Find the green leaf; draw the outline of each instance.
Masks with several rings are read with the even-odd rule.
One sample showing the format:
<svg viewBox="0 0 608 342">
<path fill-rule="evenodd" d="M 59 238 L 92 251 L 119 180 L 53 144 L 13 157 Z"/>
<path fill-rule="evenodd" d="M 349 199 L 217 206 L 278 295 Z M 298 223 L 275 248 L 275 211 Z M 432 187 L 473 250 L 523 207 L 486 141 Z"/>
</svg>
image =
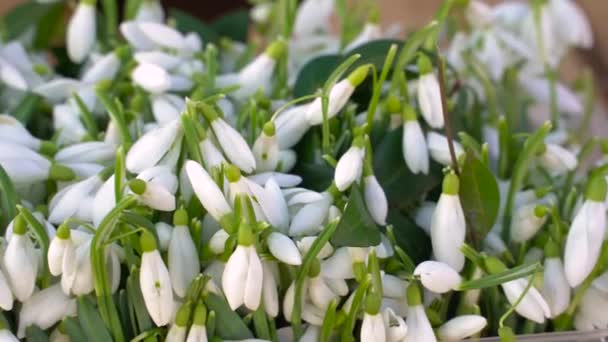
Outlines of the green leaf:
<svg viewBox="0 0 608 342">
<path fill-rule="evenodd" d="M 216 335 L 223 339 L 232 340 L 239 340 L 253 338 L 253 335 L 239 315 L 229 307 L 227 302 L 222 298 L 212 293 L 208 293 L 204 300 L 207 307 L 210 311 L 214 311 L 216 314 Z"/>
<path fill-rule="evenodd" d="M 72 341 L 86 341 L 86 336 L 79 323 L 77 319 L 72 317 L 66 317 L 62 322 L 66 334 L 70 337 Z"/>
<path fill-rule="evenodd" d="M 355 182 L 351 187 L 350 196 L 335 232 L 330 240 L 333 246 L 338 247 L 342 246 L 357 247 L 366 247 L 378 245 L 380 242 L 380 230 L 370 215 L 367 209 L 360 188 Z"/>
<path fill-rule="evenodd" d="M 498 185 L 495 177 L 486 165 L 476 158 L 471 150 L 467 150 L 465 163 L 460 176 L 460 197 L 461 203 L 467 222 L 468 227 L 472 233 L 475 241 L 481 241 L 494 224 L 497 218 L 500 200 Z"/>
<path fill-rule="evenodd" d="M 438 186 L 442 180 L 441 166 L 435 163 L 431 163 L 431 167 L 428 175 L 420 174 L 413 174 L 406 165 L 403 158 L 402 147 L 402 129 L 396 129 L 387 133 L 382 141 L 374 149 L 374 172 L 386 195 L 391 206 L 402 208 L 407 208 L 417 201 L 421 199 L 423 195 Z"/>
<path fill-rule="evenodd" d="M 208 25 L 202 21 L 195 17 L 187 13 L 175 8 L 169 8 L 169 15 L 175 19 L 177 29 L 182 32 L 194 32 L 198 34 L 202 39 L 204 43 L 211 42 L 217 42 L 219 38 L 218 34 Z"/>
<path fill-rule="evenodd" d="M 17 213 L 16 206 L 19 200 L 14 187 L 10 178 L 2 166 L 0 164 L 0 202 L 2 211 L 0 225 L 1 223 L 0 232 L 4 236 L 4 231 L 7 226 L 11 220 L 15 217 Z"/>
<path fill-rule="evenodd" d="M 315 93 L 317 90 L 322 88 L 330 74 L 339 66 L 342 61 L 342 55 L 323 55 L 315 58 L 310 61 L 302 67 L 294 85 L 294 97 L 300 97 Z"/>
<path fill-rule="evenodd" d="M 26 340 L 29 342 L 45 342 L 49 341 L 49 339 L 47 335 L 42 329 L 35 325 L 31 325 L 26 328 Z"/>
<path fill-rule="evenodd" d="M 376 40 L 360 45 L 352 50 L 348 51 L 348 55 L 360 54 L 361 58 L 356 61 L 352 66 L 353 69 L 364 64 L 372 64 L 378 72 L 382 69 L 387 55 L 392 44 L 396 44 L 399 48 L 403 45 L 403 41 L 392 39 L 379 39 L 381 40 Z"/>
<path fill-rule="evenodd" d="M 419 227 L 409 218 L 405 216 L 395 209 L 390 209 L 388 215 L 387 222 L 393 226 L 393 232 L 397 245 L 402 248 L 413 261 L 417 264 L 429 258 L 431 249 L 432 249 L 430 239 L 423 229 Z"/>
<path fill-rule="evenodd" d="M 15 7 L 4 16 L 4 21 L 6 26 L 7 36 L 8 40 L 12 40 L 17 38 L 29 28 L 36 24 L 55 7 L 55 4 L 50 4 L 40 3 L 36 1 L 30 1 Z"/>
<path fill-rule="evenodd" d="M 227 37 L 233 40 L 244 42 L 246 42 L 248 37 L 248 31 L 250 22 L 249 17 L 249 12 L 245 9 L 238 9 L 220 17 L 211 23 L 211 28 L 216 32 L 219 37 Z"/>
<path fill-rule="evenodd" d="M 135 334 L 140 333 L 154 327 L 153 323 L 147 311 L 139 285 L 139 269 L 133 267 L 127 280 L 127 292 L 129 307 L 130 320 L 132 323 L 132 329 Z"/>
<path fill-rule="evenodd" d="M 483 277 L 462 283 L 458 288 L 458 290 L 462 291 L 487 288 L 497 286 L 506 282 L 525 277 L 540 271 L 543 267 L 537 262 L 530 264 L 524 264 L 495 274 L 491 274 Z"/>
<path fill-rule="evenodd" d="M 47 48 L 55 37 L 62 36 L 65 31 L 65 25 L 63 25 L 65 7 L 65 3 L 61 2 L 60 3 L 50 4 L 50 7 L 43 17 L 42 16 L 35 26 L 36 31 L 33 43 L 34 49 L 43 49 Z"/>
<path fill-rule="evenodd" d="M 32 115 L 40 102 L 42 101 L 42 97 L 34 93 L 28 92 L 22 99 L 17 106 L 13 111 L 13 116 L 18 120 L 24 125 L 28 123 L 32 117 Z"/>
<path fill-rule="evenodd" d="M 100 342 L 113 340 L 108 330 L 95 307 L 87 297 L 79 297 L 77 300 L 77 310 L 79 322 L 86 336 L 88 341 L 96 341 Z"/>
</svg>

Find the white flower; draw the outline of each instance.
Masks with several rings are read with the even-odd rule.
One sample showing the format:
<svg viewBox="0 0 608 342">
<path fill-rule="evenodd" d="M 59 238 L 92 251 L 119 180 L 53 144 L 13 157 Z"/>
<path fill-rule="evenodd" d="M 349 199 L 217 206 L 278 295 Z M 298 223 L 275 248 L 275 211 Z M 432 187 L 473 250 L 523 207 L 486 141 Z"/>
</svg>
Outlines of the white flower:
<svg viewBox="0 0 608 342">
<path fill-rule="evenodd" d="M 321 199 L 305 205 L 293 217 L 289 229 L 290 236 L 312 235 L 321 231 L 323 222 L 327 216 L 330 207 L 332 203 L 332 199 L 331 195 L 327 193 L 323 193 L 323 198 Z"/>
<path fill-rule="evenodd" d="M 187 48 L 184 36 L 177 30 L 162 23 L 150 22 L 138 22 L 137 25 L 140 31 L 151 41 L 157 45 L 163 47 L 178 50 L 183 50 Z"/>
<path fill-rule="evenodd" d="M 287 233 L 289 226 L 289 212 L 287 204 L 279 186 L 274 178 L 270 177 L 266 182 L 265 188 L 262 188 L 254 182 L 248 181 L 249 189 L 254 196 L 268 222 L 269 223 L 283 233 Z"/>
<path fill-rule="evenodd" d="M 232 210 L 225 198 L 223 193 L 206 171 L 196 162 L 190 160 L 185 162 L 185 168 L 189 179 L 195 193 L 203 206 L 207 211 L 216 221 L 220 222 L 225 215 L 231 214 Z"/>
<path fill-rule="evenodd" d="M 336 115 L 343 108 L 350 98 L 357 86 L 363 82 L 368 72 L 368 66 L 361 66 L 353 71 L 347 78 L 336 83 L 331 89 L 328 96 L 328 100 L 327 119 L 330 119 Z M 322 103 L 321 97 L 317 97 L 311 104 L 309 104 L 305 115 L 308 122 L 311 126 L 322 124 L 323 120 Z"/>
<path fill-rule="evenodd" d="M 599 257 L 602 243 L 604 239 L 606 222 L 606 208 L 604 202 L 606 195 L 606 181 L 601 177 L 596 177 L 588 187 L 588 192 L 586 195 L 586 199 L 574 218 L 571 225 L 566 242 L 564 257 L 564 264 L 566 277 L 571 287 L 575 287 L 582 283 L 585 278 L 590 274 L 596 263 Z"/>
<path fill-rule="evenodd" d="M 58 143 L 61 144 L 71 144 L 79 142 L 83 139 L 87 132 L 79 117 L 78 113 L 69 105 L 60 104 L 53 107 L 53 128 L 59 132 Z"/>
<path fill-rule="evenodd" d="M 274 171 L 277 168 L 279 160 L 279 147 L 275 132 L 275 125 L 271 122 L 269 122 L 264 125 L 262 132 L 253 145 L 253 152 L 256 162 L 256 172 Z"/>
<path fill-rule="evenodd" d="M 463 315 L 452 318 L 440 326 L 438 330 L 438 337 L 443 341 L 460 341 L 478 333 L 487 325 L 487 321 L 485 317 L 478 315 Z"/>
<path fill-rule="evenodd" d="M 174 194 L 177 189 L 177 178 L 166 166 L 157 166 L 145 170 L 140 173 L 135 180 L 132 180 L 129 184 L 131 191 L 136 194 L 141 203 L 153 209 L 164 211 L 171 211 L 175 210 L 175 199 Z"/>
<path fill-rule="evenodd" d="M 276 131 L 276 135 L 280 149 L 287 149 L 292 147 L 297 144 L 308 130 L 311 127 L 306 119 L 306 112 L 309 105 L 301 105 L 297 106 L 294 106 L 284 111 L 274 120 Z"/>
<path fill-rule="evenodd" d="M 424 174 L 428 174 L 429 168 L 429 158 L 426 140 L 418 122 L 415 118 L 411 120 L 406 119 L 403 125 L 402 149 L 404 158 L 408 167 L 412 173 L 416 174 L 420 173 Z"/>
<path fill-rule="evenodd" d="M 608 326 L 608 316 L 606 310 L 608 307 L 608 300 L 606 284 L 606 272 L 593 281 L 590 287 L 586 290 L 578 307 L 577 313 L 575 317 L 574 323 L 576 330 L 594 330 L 599 328 Z"/>
<path fill-rule="evenodd" d="M 176 56 L 164 51 L 155 50 L 153 51 L 139 51 L 134 54 L 133 57 L 139 64 L 152 64 L 156 65 L 165 70 L 172 70 L 178 66 L 182 60 L 179 56 Z"/>
<path fill-rule="evenodd" d="M 171 279 L 171 283 L 176 294 L 180 297 L 185 297 L 187 289 L 192 281 L 199 273 L 200 269 L 200 265 L 198 253 L 188 227 L 188 217 L 185 210 L 180 209 L 174 213 L 174 222 L 175 226 L 172 231 L 171 238 L 168 248 L 168 267 Z"/>
<path fill-rule="evenodd" d="M 432 217 L 436 207 L 436 202 L 425 201 L 421 203 L 420 207 L 415 210 L 414 215 L 414 220 L 416 224 L 423 229 L 426 233 L 430 235 L 430 231 L 431 227 Z"/>
<path fill-rule="evenodd" d="M 558 145 L 554 144 L 545 144 L 544 152 L 540 156 L 539 160 L 542 166 L 546 168 L 550 172 L 554 174 L 558 174 L 567 172 L 572 171 L 576 168 L 577 164 L 577 159 L 575 155 L 571 152 L 564 148 Z"/>
<path fill-rule="evenodd" d="M 441 134 L 431 131 L 427 132 L 427 145 L 432 159 L 438 163 L 447 166 L 452 164 L 452 162 L 447 138 Z M 454 150 L 457 161 L 464 152 L 463 148 L 457 141 L 453 141 L 454 145 Z"/>
<path fill-rule="evenodd" d="M 157 326 L 163 326 L 169 323 L 173 314 L 174 306 L 172 288 L 170 275 L 163 261 L 159 252 L 156 248 L 156 244 L 153 237 L 150 233 L 146 232 L 141 236 L 142 254 L 140 276 L 140 287 L 146 308 L 152 319 Z"/>
<path fill-rule="evenodd" d="M 174 120 L 175 119 L 179 118 L 181 112 L 185 111 L 185 102 L 181 98 L 171 94 L 160 94 L 153 97 L 152 104 L 152 111 L 155 119 L 158 124 L 162 126 Z"/>
<path fill-rule="evenodd" d="M 324 277 L 334 279 L 350 279 L 354 278 L 353 264 L 354 260 L 352 258 L 351 254 L 348 247 L 342 247 L 337 249 L 336 249 L 332 256 L 324 260 L 321 264 L 321 272 Z"/>
<path fill-rule="evenodd" d="M 39 154 L 23 146 L 12 143 L 0 141 L 0 165 L 3 167 L 13 183 L 17 185 L 22 184 L 29 184 L 48 179 L 51 166 L 51 162 Z"/>
<path fill-rule="evenodd" d="M 70 235 L 70 228 L 66 225 L 61 225 L 58 230 L 56 236 L 51 240 L 48 251 L 48 264 L 50 273 L 54 276 L 58 276 L 61 275 L 62 271 L 63 260 L 66 253 L 66 250 L 75 248 L 71 240 Z M 67 254 L 71 254 L 69 252 Z"/>
<path fill-rule="evenodd" d="M 49 328 L 67 316 L 72 316 L 76 315 L 76 299 L 69 297 L 63 293 L 59 284 L 55 284 L 40 291 L 31 296 L 28 300 L 24 302 L 19 315 L 18 337 L 21 338 L 25 337 L 25 331 L 28 326 L 34 325 L 44 330 Z"/>
<path fill-rule="evenodd" d="M 94 84 L 102 80 L 113 80 L 121 65 L 121 61 L 117 53 L 113 51 L 100 58 L 93 63 L 86 71 L 81 78 L 82 82 L 89 84 Z"/>
<path fill-rule="evenodd" d="M 213 131 L 217 138 L 217 140 L 229 161 L 240 169 L 246 173 L 252 173 L 256 168 L 256 161 L 252 151 L 243 137 L 233 128 L 222 119 L 216 116 L 210 120 L 210 124 Z"/>
<path fill-rule="evenodd" d="M 399 316 L 390 308 L 385 308 L 382 313 L 386 330 L 386 342 L 398 342 L 402 341 L 407 336 L 408 328 L 403 318 Z"/>
<path fill-rule="evenodd" d="M 15 297 L 22 302 L 28 300 L 34 291 L 38 269 L 38 258 L 33 245 L 29 238 L 25 233 L 27 228 L 24 218 L 18 215 L 13 224 L 13 234 L 6 248 L 3 259 L 6 275 L 10 283 Z"/>
<path fill-rule="evenodd" d="M 13 291 L 12 291 L 10 286 L 9 281 L 2 270 L 0 270 L 0 309 L 7 311 L 11 311 L 13 307 L 14 301 Z"/>
<path fill-rule="evenodd" d="M 294 35 L 299 39 L 303 39 L 307 36 L 313 35 L 325 31 L 329 31 L 330 27 L 330 18 L 334 9 L 334 1 L 330 0 L 306 0 L 301 2 L 296 15 L 293 30 Z"/>
<path fill-rule="evenodd" d="M 279 155 L 280 157 L 279 165 L 280 167 L 276 170 L 283 172 L 288 172 L 292 170 L 294 168 L 297 161 L 297 156 L 294 150 L 281 150 Z"/>
<path fill-rule="evenodd" d="M 363 137 L 355 140 L 351 146 L 340 158 L 335 170 L 334 180 L 337 188 L 341 191 L 343 191 L 350 187 L 353 182 L 358 181 L 361 176 L 363 165 L 363 160 L 365 156 L 365 149 L 363 141 Z"/>
<path fill-rule="evenodd" d="M 433 72 L 430 60 L 425 56 L 420 56 L 418 62 L 420 75 L 418 80 L 417 91 L 417 98 L 421 113 L 425 121 L 433 128 L 442 128 L 444 125 L 443 109 L 441 99 L 440 86 L 437 77 Z"/>
<path fill-rule="evenodd" d="M 134 83 L 140 86 L 147 91 L 154 94 L 157 94 L 165 92 L 171 88 L 171 76 L 163 69 L 155 64 L 144 63 L 139 65 L 131 72 L 131 77 Z"/>
<path fill-rule="evenodd" d="M 4 342 L 19 342 L 19 340 L 9 329 L 8 331 L 8 327 L 2 327 L 4 328 L 0 329 L 0 340 Z"/>
<path fill-rule="evenodd" d="M 128 42 L 132 46 L 137 50 L 152 50 L 159 47 L 140 29 L 138 22 L 132 21 L 125 21 L 120 24 L 119 29 L 123 36 Z"/>
<path fill-rule="evenodd" d="M 364 314 L 360 334 L 360 341 L 386 341 L 386 329 L 382 315 L 380 313 L 374 314 L 370 314 L 366 312 Z"/>
<path fill-rule="evenodd" d="M 80 86 L 81 88 L 82 86 L 81 82 L 69 78 L 59 77 L 51 80 L 45 83 L 36 86 L 32 91 L 37 94 L 44 97 L 48 101 L 53 104 L 56 104 L 65 100 L 72 96 L 74 92 L 78 92 Z"/>
<path fill-rule="evenodd" d="M 188 329 L 187 325 L 181 326 L 183 325 L 178 325 L 177 323 L 173 323 L 168 331 L 165 341 L 168 342 L 184 342 L 186 339 L 187 327 Z"/>
<path fill-rule="evenodd" d="M 89 142 L 84 142 L 71 145 L 63 148 L 56 153 L 54 157 L 55 160 L 62 163 L 105 163 L 113 161 L 116 153 L 114 145 L 99 141 L 91 141 Z"/>
<path fill-rule="evenodd" d="M 407 312 L 407 334 L 403 342 L 417 342 L 422 341 L 435 342 L 436 338 L 431 325 L 428 319 L 421 301 L 421 295 L 418 286 L 414 285 L 409 285 L 407 296 L 409 306 Z"/>
<path fill-rule="evenodd" d="M 60 224 L 65 220 L 72 217 L 90 221 L 92 217 L 92 205 L 91 201 L 94 195 L 104 182 L 98 174 L 79 182 L 73 184 L 63 189 L 56 194 L 51 201 L 49 207 L 49 222 L 56 224 Z"/>
<path fill-rule="evenodd" d="M 82 62 L 88 56 L 94 45 L 96 40 L 96 13 L 94 1 L 84 0 L 78 3 L 78 5 L 68 24 L 66 42 L 68 55 L 71 60 L 76 63 Z"/>
<path fill-rule="evenodd" d="M 268 261 L 262 261 L 263 273 L 263 280 L 262 297 L 264 309 L 267 315 L 273 318 L 278 317 L 279 307 L 279 300 L 277 279 L 279 278 L 278 269 L 275 263 L 271 263 Z"/>
<path fill-rule="evenodd" d="M 466 231 L 465 220 L 458 193 L 459 191 L 459 180 L 457 176 L 451 173 L 445 176 L 443 183 L 443 190 L 432 217 L 431 228 L 431 240 L 433 248 L 433 252 L 437 260 L 445 263 L 457 271 L 463 270 L 464 262 L 464 256 L 460 250 L 461 246 L 464 242 Z"/>
<path fill-rule="evenodd" d="M 67 295 L 74 295 L 78 296 L 85 295 L 93 291 L 94 287 L 93 276 L 93 269 L 92 262 L 90 257 L 91 253 L 91 238 L 74 248 L 65 249 L 62 265 L 62 270 L 61 285 L 63 292 Z"/>
<path fill-rule="evenodd" d="M 134 20 L 138 22 L 149 22 L 162 23 L 164 16 L 164 12 L 159 0 L 147 0 L 141 2 L 135 16 Z"/>
<path fill-rule="evenodd" d="M 529 289 L 519 304 L 515 308 L 516 312 L 525 318 L 541 324 L 545 322 L 545 318 L 551 317 L 550 309 L 546 302 L 538 290 L 532 286 Z M 514 304 L 522 294 L 528 285 L 528 280 L 520 278 L 501 284 L 501 286 L 509 303 Z"/>
<path fill-rule="evenodd" d="M 217 255 L 222 254 L 224 251 L 226 242 L 230 236 L 225 230 L 221 229 L 220 229 L 214 233 L 211 237 L 209 241 L 209 247 L 212 252 Z"/>
<path fill-rule="evenodd" d="M 181 120 L 175 119 L 167 124 L 150 131 L 137 140 L 130 149 L 126 157 L 126 166 L 129 171 L 133 173 L 139 173 L 155 165 L 168 153 L 175 141 L 181 137 L 182 131 Z"/>
<path fill-rule="evenodd" d="M 41 145 L 41 141 L 30 134 L 29 132 L 18 120 L 11 116 L 4 114 L 0 114 L 0 141 L 7 142 L 23 146 L 32 149 L 37 150 Z"/>
<path fill-rule="evenodd" d="M 298 249 L 295 244 L 290 238 L 283 234 L 276 232 L 272 232 L 268 237 L 267 241 L 269 250 L 272 255 L 280 261 L 285 263 L 289 265 L 301 265 L 302 261 L 302 258 Z"/>
<path fill-rule="evenodd" d="M 363 189 L 366 206 L 371 216 L 377 224 L 385 226 L 388 212 L 388 202 L 384 191 L 375 176 L 372 174 L 367 176 L 363 180 Z"/>
<path fill-rule="evenodd" d="M 547 212 L 546 207 L 537 205 L 533 203 L 517 208 L 511 221 L 511 241 L 519 243 L 524 242 L 530 239 L 535 235 L 545 222 L 547 218 L 546 214 Z"/>
<path fill-rule="evenodd" d="M 549 81 L 544 78 L 526 77 L 521 77 L 520 83 L 527 92 L 539 103 L 545 105 L 549 105 L 551 100 Z M 556 90 L 556 96 L 558 108 L 561 112 L 573 113 L 574 114 L 582 113 L 583 109 L 583 105 L 580 100 L 569 88 L 558 82 Z"/>
<path fill-rule="evenodd" d="M 98 227 L 101 222 L 106 215 L 113 209 L 116 203 L 116 197 L 114 185 L 115 185 L 115 175 L 112 175 L 107 179 L 99 189 L 95 195 L 93 199 L 92 212 L 92 220 L 94 227 Z"/>
<path fill-rule="evenodd" d="M 261 301 L 263 281 L 263 271 L 261 262 L 254 246 L 248 246 L 238 245 L 226 264 L 222 277 L 222 287 L 227 300 L 232 310 L 234 310 L 244 304 L 249 309 L 255 311 L 258 307 Z"/>
<path fill-rule="evenodd" d="M 380 27 L 378 23 L 374 22 L 366 22 L 359 34 L 345 47 L 344 51 L 349 51 L 363 44 L 372 40 L 376 40 L 382 38 L 382 32 Z"/>
<path fill-rule="evenodd" d="M 1 81 L 11 88 L 18 89 L 16 90 L 24 91 L 29 88 L 27 81 L 20 71 L 12 64 L 8 61 L 0 58 L 0 77 Z"/>
<path fill-rule="evenodd" d="M 547 303 L 550 309 L 550 318 L 554 318 L 565 312 L 570 303 L 570 287 L 566 278 L 562 261 L 557 255 L 553 257 L 547 257 L 544 264 L 544 270 L 543 287 L 541 292 Z"/>
<path fill-rule="evenodd" d="M 204 165 L 210 170 L 217 168 L 219 169 L 223 164 L 227 162 L 222 154 L 210 138 L 204 138 L 199 144 L 203 160 Z"/>
<path fill-rule="evenodd" d="M 189 332 L 187 337 L 186 342 L 207 342 L 206 322 L 207 316 L 207 309 L 203 304 L 199 304 L 195 309 L 193 317 L 193 321 Z"/>
<path fill-rule="evenodd" d="M 425 261 L 416 266 L 414 271 L 414 275 L 418 275 L 423 286 L 429 290 L 436 293 L 444 293 L 454 289 L 460 284 L 461 278 L 459 274 L 447 264 L 435 261 Z"/>
<path fill-rule="evenodd" d="M 553 29 L 557 35 L 556 39 L 562 39 L 565 43 L 584 48 L 591 48 L 593 44 L 593 33 L 591 25 L 584 12 L 575 1 L 567 0 L 552 0 L 548 2 L 548 10 L 553 19 Z M 569 25 L 562 25 L 565 21 Z"/>
</svg>

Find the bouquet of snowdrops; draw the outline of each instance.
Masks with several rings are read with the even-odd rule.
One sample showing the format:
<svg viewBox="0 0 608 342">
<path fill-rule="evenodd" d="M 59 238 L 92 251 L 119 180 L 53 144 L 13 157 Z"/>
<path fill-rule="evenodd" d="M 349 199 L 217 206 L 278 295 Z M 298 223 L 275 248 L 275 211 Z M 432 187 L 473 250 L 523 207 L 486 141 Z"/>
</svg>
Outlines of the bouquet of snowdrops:
<svg viewBox="0 0 608 342">
<path fill-rule="evenodd" d="M 237 11 L 208 24 L 174 8 L 166 12 L 158 0 L 128 0 L 120 11 L 115 0 L 34 1 L 17 7 L 2 19 L 0 53 L 0 215 L 0 340 L 63 341 L 219 341 L 223 340 L 314 341 L 449 341 L 495 335 L 512 342 L 517 334 L 607 328 L 608 324 L 608 245 L 605 240 L 608 158 L 598 157 L 597 149 L 608 155 L 608 141 L 589 135 L 594 103 L 592 74 L 584 72 L 572 88 L 558 81 L 561 58 L 574 47 L 589 48 L 593 42 L 590 27 L 580 8 L 572 0 L 534 0 L 529 3 L 507 2 L 492 8 L 477 0 L 446 0 L 433 21 L 401 40 L 399 24 L 383 30 L 375 4 L 365 0 L 348 7 L 344 0 L 256 0 L 251 11 Z"/>
</svg>

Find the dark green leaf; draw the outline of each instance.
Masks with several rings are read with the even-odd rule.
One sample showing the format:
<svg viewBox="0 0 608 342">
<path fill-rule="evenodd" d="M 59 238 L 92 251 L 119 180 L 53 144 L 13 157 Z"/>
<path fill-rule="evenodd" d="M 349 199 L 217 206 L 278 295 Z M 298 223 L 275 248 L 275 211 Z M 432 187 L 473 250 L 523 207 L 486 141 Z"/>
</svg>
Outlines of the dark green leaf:
<svg viewBox="0 0 608 342">
<path fill-rule="evenodd" d="M 361 57 L 352 65 L 352 69 L 365 64 L 373 64 L 379 73 L 382 68 L 391 45 L 395 44 L 399 47 L 403 46 L 403 42 L 399 40 L 389 39 L 383 39 L 381 40 L 375 40 L 358 46 L 348 52 L 347 55 L 361 54 Z"/>
<path fill-rule="evenodd" d="M 351 187 L 350 196 L 335 232 L 330 240 L 333 246 L 338 247 L 342 246 L 359 247 L 366 247 L 378 245 L 380 242 L 380 230 L 370 215 L 367 209 L 360 189 L 355 182 Z"/>
<path fill-rule="evenodd" d="M 35 325 L 31 325 L 26 328 L 26 341 L 31 342 L 45 342 L 49 341 L 49 339 L 47 335 L 42 329 Z"/>
<path fill-rule="evenodd" d="M 459 192 L 461 203 L 467 222 L 468 227 L 473 235 L 475 241 L 481 241 L 494 224 L 497 218 L 500 199 L 498 185 L 496 179 L 488 167 L 475 157 L 472 151 L 467 150 L 465 163 L 460 176 L 460 192 Z"/>
<path fill-rule="evenodd" d="M 86 336 L 79 323 L 77 319 L 72 317 L 68 317 L 63 320 L 62 324 L 65 330 L 65 333 L 70 337 L 72 341 L 86 341 Z"/>
<path fill-rule="evenodd" d="M 245 9 L 240 9 L 231 12 L 213 21 L 210 26 L 220 37 L 227 37 L 233 40 L 244 42 L 246 42 L 248 37 L 248 31 L 250 22 L 249 19 L 249 12 Z"/>
<path fill-rule="evenodd" d="M 36 1 L 29 1 L 15 7 L 4 16 L 4 19 L 8 36 L 8 40 L 16 39 L 27 30 L 27 29 L 36 24 L 55 7 L 55 4 L 50 4 L 40 3 Z"/>
<path fill-rule="evenodd" d="M 295 174 L 297 174 L 302 177 L 303 181 L 301 185 L 312 190 L 319 191 L 323 191 L 330 185 L 333 180 L 334 174 L 334 170 L 329 166 L 325 163 L 321 164 L 313 163 L 299 163 L 296 168 Z"/>
<path fill-rule="evenodd" d="M 294 86 L 294 97 L 300 97 L 315 93 L 318 89 L 322 88 L 330 74 L 338 67 L 343 60 L 342 56 L 338 55 L 322 55 L 311 60 L 301 69 Z"/>
<path fill-rule="evenodd" d="M 169 11 L 170 16 L 174 18 L 177 26 L 177 29 L 182 32 L 195 32 L 200 36 L 204 43 L 211 42 L 217 42 L 219 38 L 218 34 L 208 25 L 203 22 L 197 18 L 187 13 L 175 8 L 171 8 Z"/>
<path fill-rule="evenodd" d="M 422 228 L 418 227 L 412 220 L 398 212 L 397 210 L 391 209 L 388 214 L 387 221 L 389 224 L 393 225 L 393 231 L 397 245 L 402 248 L 413 261 L 416 264 L 428 259 L 431 251 L 431 243 L 429 238 Z"/>
<path fill-rule="evenodd" d="M 13 116 L 23 124 L 26 125 L 30 120 L 34 112 L 38 105 L 42 101 L 42 97 L 34 93 L 27 93 L 22 99 L 15 109 L 13 111 Z"/>
<path fill-rule="evenodd" d="M 63 31 L 65 31 L 65 26 L 63 25 L 65 5 L 62 1 L 61 3 L 50 4 L 50 7 L 43 17 L 42 16 L 36 25 L 36 31 L 33 43 L 35 49 L 44 49 L 49 46 L 53 38 L 58 36 L 62 36 Z"/>
<path fill-rule="evenodd" d="M 87 297 L 79 297 L 77 300 L 77 310 L 79 322 L 86 336 L 88 341 L 96 341 L 100 342 L 113 340 L 108 330 L 100 316 L 98 311 Z"/>
<path fill-rule="evenodd" d="M 397 129 L 387 133 L 382 141 L 378 146 L 374 148 L 374 171 L 378 180 L 385 192 L 391 206 L 401 208 L 406 208 L 411 206 L 415 202 L 421 199 L 423 195 L 431 190 L 440 184 L 442 180 L 441 167 L 435 163 L 431 163 L 430 171 L 428 175 L 420 174 L 413 174 L 406 165 L 403 158 L 402 147 L 402 129 Z"/>
<path fill-rule="evenodd" d="M 222 298 L 214 294 L 210 293 L 205 297 L 205 303 L 210 311 L 214 311 L 216 314 L 216 333 L 220 338 L 230 340 L 239 340 L 253 338 L 253 335 L 239 315 L 229 307 L 227 302 Z"/>
<path fill-rule="evenodd" d="M 0 223 L 1 225 L 0 230 L 0 234 L 4 235 L 4 230 L 10 221 L 15 217 L 17 213 L 16 206 L 18 202 L 18 198 L 14 187 L 10 178 L 2 166 L 0 164 L 0 202 L 2 211 L 1 214 L 2 215 Z"/>
</svg>

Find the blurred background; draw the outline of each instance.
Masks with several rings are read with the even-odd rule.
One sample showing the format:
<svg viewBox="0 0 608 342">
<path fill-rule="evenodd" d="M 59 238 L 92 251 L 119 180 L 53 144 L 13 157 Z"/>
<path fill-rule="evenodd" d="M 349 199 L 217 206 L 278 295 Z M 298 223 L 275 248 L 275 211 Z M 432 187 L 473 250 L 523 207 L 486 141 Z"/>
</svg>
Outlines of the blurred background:
<svg viewBox="0 0 608 342">
<path fill-rule="evenodd" d="M 582 67 L 588 65 L 593 69 L 598 88 L 597 93 L 605 106 L 608 100 L 608 0 L 576 0 L 590 20 L 594 34 L 594 46 L 592 50 L 575 51 L 566 60 L 561 71 L 563 80 L 569 83 L 577 78 Z M 379 5 L 381 12 L 381 22 L 385 27 L 398 22 L 403 28 L 403 34 L 423 25 L 429 21 L 443 0 L 375 0 Z M 248 6 L 247 0 L 198 1 L 190 0 L 162 0 L 163 5 L 167 7 L 177 7 L 204 20 L 210 20 L 234 9 Z M 4 13 L 25 0 L 0 0 L 0 16 Z M 511 1 L 527 1 L 525 0 L 484 0 L 489 4 Z"/>
</svg>

